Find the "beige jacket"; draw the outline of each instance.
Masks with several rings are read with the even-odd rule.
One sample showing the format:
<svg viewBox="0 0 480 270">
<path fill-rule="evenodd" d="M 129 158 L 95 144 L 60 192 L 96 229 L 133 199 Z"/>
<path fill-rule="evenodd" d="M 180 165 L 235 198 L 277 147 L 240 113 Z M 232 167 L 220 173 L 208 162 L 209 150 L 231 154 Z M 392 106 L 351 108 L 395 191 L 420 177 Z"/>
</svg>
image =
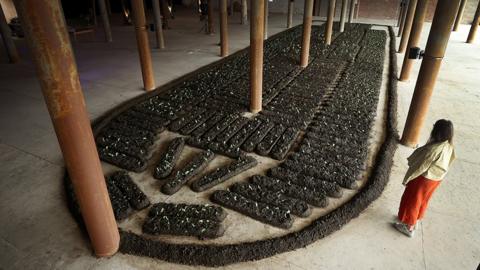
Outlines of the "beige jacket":
<svg viewBox="0 0 480 270">
<path fill-rule="evenodd" d="M 439 143 L 431 144 L 427 144 L 415 150 L 407 159 L 409 168 L 405 176 L 403 183 L 405 185 L 410 181 L 420 176 L 424 177 L 431 180 L 441 181 L 446 174 L 451 164 L 455 158 L 455 154 L 454 147 L 447 141 Z"/>
</svg>

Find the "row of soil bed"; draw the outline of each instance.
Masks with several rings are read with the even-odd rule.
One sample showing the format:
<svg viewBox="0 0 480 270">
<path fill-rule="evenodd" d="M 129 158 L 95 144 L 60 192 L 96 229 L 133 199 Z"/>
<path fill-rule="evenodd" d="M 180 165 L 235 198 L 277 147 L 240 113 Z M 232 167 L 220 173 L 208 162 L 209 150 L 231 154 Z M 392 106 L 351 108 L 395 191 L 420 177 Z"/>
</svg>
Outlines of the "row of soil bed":
<svg viewBox="0 0 480 270">
<path fill-rule="evenodd" d="M 168 203 L 157 203 L 150 208 L 147 218 L 142 227 L 143 232 L 152 235 L 172 235 L 193 236 L 201 239 L 210 238 L 217 238 L 223 235 L 224 231 L 222 222 L 228 214 L 220 207 L 209 205 L 176 204 Z"/>
</svg>

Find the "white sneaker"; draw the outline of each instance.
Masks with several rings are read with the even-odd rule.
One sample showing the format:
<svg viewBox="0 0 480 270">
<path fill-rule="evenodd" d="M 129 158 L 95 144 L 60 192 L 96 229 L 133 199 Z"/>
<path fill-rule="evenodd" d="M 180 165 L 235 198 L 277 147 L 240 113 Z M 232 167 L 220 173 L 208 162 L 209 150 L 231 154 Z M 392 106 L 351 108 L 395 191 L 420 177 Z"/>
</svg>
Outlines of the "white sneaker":
<svg viewBox="0 0 480 270">
<path fill-rule="evenodd" d="M 393 225 L 398 231 L 411 238 L 414 236 L 415 230 L 409 230 L 407 225 L 403 223 L 393 223 Z"/>
</svg>

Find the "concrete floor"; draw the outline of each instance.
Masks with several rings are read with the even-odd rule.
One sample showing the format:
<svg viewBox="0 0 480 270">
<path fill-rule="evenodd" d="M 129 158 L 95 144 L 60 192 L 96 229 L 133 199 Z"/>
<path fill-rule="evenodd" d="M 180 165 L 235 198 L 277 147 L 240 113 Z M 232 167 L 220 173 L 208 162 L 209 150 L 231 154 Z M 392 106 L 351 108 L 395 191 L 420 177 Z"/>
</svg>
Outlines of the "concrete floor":
<svg viewBox="0 0 480 270">
<path fill-rule="evenodd" d="M 447 54 L 433 98 L 425 129 L 422 134 L 422 143 L 426 140 L 430 128 L 436 119 L 447 118 L 453 120 L 456 128 L 455 142 L 458 159 L 442 185 L 432 199 L 429 210 L 415 238 L 410 239 L 394 231 L 388 223 L 394 218 L 403 189 L 401 181 L 406 170 L 406 158 L 413 150 L 400 146 L 397 152 L 390 182 L 383 195 L 356 219 L 334 234 L 305 248 L 259 261 L 228 266 L 224 269 L 475 269 L 480 261 L 480 187 L 475 178 L 480 172 L 480 163 L 476 157 L 480 151 L 480 142 L 477 135 L 480 131 L 480 118 L 475 118 L 480 111 L 480 84 L 477 77 L 480 72 L 480 40 L 475 44 L 464 44 L 468 29 L 466 25 L 452 35 Z M 62 179 L 64 170 L 62 158 L 34 71 L 24 44 L 17 42 L 24 60 L 16 65 L 5 64 L 5 55 L 0 55 L 0 174 L 0 269 L 201 269 L 151 259 L 120 254 L 108 259 L 97 259 L 93 257 L 88 243 L 69 213 L 64 202 Z M 95 42 L 87 36 L 82 37 L 75 47 L 78 67 L 89 113 L 92 120 L 121 102 L 143 93 L 133 28 L 114 23 L 113 34 L 114 42 L 110 44 L 103 43 L 101 28 Z M 167 49 L 162 51 L 152 50 L 157 85 L 163 84 L 181 75 L 218 59 L 218 35 L 208 36 L 199 33 L 201 26 L 197 19 L 179 16 L 172 23 L 172 29 L 165 32 Z M 414 86 L 419 63 L 416 64 L 411 82 L 399 83 L 399 130 L 402 130 Z M 249 27 L 239 25 L 238 13 L 230 26 L 231 52 L 248 46 Z M 284 30 L 285 16 L 270 15 L 269 33 L 275 33 Z M 399 63 L 404 59 L 399 55 Z M 302 18 L 296 18 L 298 24 Z"/>
</svg>

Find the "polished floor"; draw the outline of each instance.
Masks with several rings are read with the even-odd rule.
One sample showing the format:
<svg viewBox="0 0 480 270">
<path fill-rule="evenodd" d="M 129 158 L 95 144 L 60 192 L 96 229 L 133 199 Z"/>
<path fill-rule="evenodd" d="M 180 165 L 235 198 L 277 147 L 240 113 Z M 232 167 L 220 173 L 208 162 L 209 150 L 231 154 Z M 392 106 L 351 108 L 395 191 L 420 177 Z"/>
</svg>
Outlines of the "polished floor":
<svg viewBox="0 0 480 270">
<path fill-rule="evenodd" d="M 475 44 L 464 44 L 469 27 L 464 24 L 459 32 L 453 33 L 432 100 L 425 127 L 422 132 L 422 142 L 426 141 L 430 128 L 436 119 L 445 118 L 452 120 L 456 127 L 455 142 L 458 159 L 430 203 L 430 208 L 415 237 L 410 239 L 393 230 L 389 223 L 394 218 L 403 188 L 401 182 L 406 169 L 406 157 L 414 150 L 402 146 L 398 148 L 390 182 L 383 195 L 356 219 L 334 234 L 305 248 L 259 261 L 231 265 L 224 269 L 475 269 L 480 261 L 480 187 L 477 176 L 480 172 L 480 163 L 477 158 L 480 153 L 480 106 L 480 37 Z M 90 245 L 66 209 L 62 181 L 64 167 L 61 154 L 25 43 L 17 41 L 23 61 L 16 65 L 7 64 L 1 47 L 0 69 L 0 269 L 197 269 L 201 268 L 172 264 L 152 259 L 120 254 L 108 259 L 97 259 L 92 255 Z M 79 72 L 90 117 L 94 119 L 117 104 L 143 93 L 133 27 L 114 23 L 113 32 L 114 43 L 104 43 L 101 28 L 95 38 L 84 36 L 74 45 Z M 209 37 L 200 32 L 202 26 L 195 17 L 179 16 L 165 33 L 167 49 L 160 51 L 153 48 L 152 53 L 157 86 L 163 84 L 179 76 L 219 59 L 218 34 Z M 415 67 L 410 82 L 399 82 L 399 131 L 403 128 L 420 62 Z M 230 42 L 232 53 L 249 45 L 249 26 L 240 26 L 238 12 L 230 22 Z M 270 34 L 284 30 L 286 16 L 271 14 L 269 28 Z M 421 41 L 427 41 L 428 24 Z M 399 65 L 404 55 L 399 55 Z M 294 22 L 302 21 L 299 16 Z"/>
</svg>

